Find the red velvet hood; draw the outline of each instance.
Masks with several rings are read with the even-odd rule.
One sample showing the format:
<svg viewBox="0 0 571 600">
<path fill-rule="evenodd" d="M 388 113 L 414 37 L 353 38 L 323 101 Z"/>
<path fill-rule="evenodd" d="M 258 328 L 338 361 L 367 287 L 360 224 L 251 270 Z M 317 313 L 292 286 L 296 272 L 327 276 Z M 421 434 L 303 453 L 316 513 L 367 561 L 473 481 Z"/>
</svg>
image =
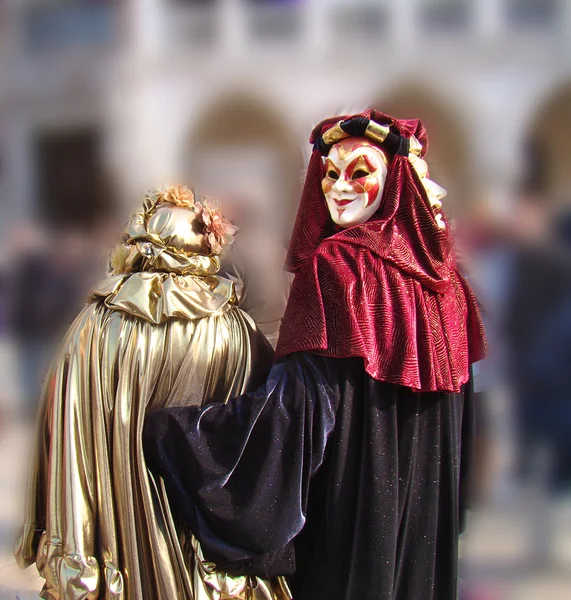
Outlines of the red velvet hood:
<svg viewBox="0 0 571 600">
<path fill-rule="evenodd" d="M 341 116 L 325 120 L 314 129 L 310 141 L 315 144 L 288 253 L 286 268 L 296 274 L 282 324 L 276 353 L 277 357 L 300 351 L 311 351 L 338 358 L 363 357 L 366 371 L 376 379 L 406 386 L 421 391 L 458 391 L 469 375 L 469 365 L 485 356 L 485 340 L 477 303 L 471 290 L 457 270 L 450 227 L 439 228 L 423 185 L 408 158 L 409 138 L 413 135 L 421 143 L 423 156 L 427 147 L 426 131 L 419 120 L 395 120 L 373 109 L 357 115 Z M 378 144 L 389 156 L 389 169 L 379 210 L 368 222 L 346 229 L 336 228 L 330 218 L 321 187 L 324 170 L 322 155 L 330 150 L 321 136 L 340 121 L 364 127 L 369 120 L 391 127 L 391 139 Z"/>
</svg>

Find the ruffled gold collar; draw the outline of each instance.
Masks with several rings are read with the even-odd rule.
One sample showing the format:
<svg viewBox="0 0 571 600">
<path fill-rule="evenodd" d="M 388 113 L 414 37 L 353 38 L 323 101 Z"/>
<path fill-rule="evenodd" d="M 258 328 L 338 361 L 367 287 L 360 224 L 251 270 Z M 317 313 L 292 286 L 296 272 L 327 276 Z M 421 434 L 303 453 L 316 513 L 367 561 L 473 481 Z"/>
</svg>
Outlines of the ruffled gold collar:
<svg viewBox="0 0 571 600">
<path fill-rule="evenodd" d="M 197 276 L 163 272 L 138 272 L 130 274 L 116 275 L 106 278 L 93 289 L 90 295 L 90 301 L 102 300 L 109 309 L 121 311 L 157 324 L 163 323 L 169 319 L 195 319 L 220 314 L 231 308 L 237 301 L 234 283 L 219 276 L 196 277 Z"/>
</svg>

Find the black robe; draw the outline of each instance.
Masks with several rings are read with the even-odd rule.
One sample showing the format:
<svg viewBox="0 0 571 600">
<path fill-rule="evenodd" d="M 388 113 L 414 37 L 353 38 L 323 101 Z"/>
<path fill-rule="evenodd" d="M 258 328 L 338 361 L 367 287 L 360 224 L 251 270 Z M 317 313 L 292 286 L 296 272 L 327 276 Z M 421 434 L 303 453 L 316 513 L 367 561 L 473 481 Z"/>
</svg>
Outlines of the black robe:
<svg viewBox="0 0 571 600">
<path fill-rule="evenodd" d="M 456 600 L 457 547 L 463 501 L 461 490 L 472 420 L 470 382 L 460 394 L 416 393 L 407 388 L 374 380 L 364 371 L 362 359 L 335 359 L 304 352 L 287 356 L 274 365 L 266 383 L 255 392 L 238 397 L 226 405 L 212 404 L 202 409 L 191 407 L 166 409 L 150 414 L 144 429 L 144 443 L 149 467 L 163 477 L 175 510 L 200 541 L 206 556 L 221 568 L 264 576 L 293 575 L 290 579 L 295 600 Z"/>
</svg>

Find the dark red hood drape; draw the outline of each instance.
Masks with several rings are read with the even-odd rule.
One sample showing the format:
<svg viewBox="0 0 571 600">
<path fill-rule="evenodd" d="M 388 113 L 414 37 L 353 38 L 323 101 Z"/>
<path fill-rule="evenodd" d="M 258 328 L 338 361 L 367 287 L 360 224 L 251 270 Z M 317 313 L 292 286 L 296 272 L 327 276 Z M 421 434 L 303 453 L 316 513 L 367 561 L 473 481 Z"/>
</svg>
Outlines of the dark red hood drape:
<svg viewBox="0 0 571 600">
<path fill-rule="evenodd" d="M 296 274 L 282 324 L 276 353 L 277 357 L 300 351 L 309 351 L 340 358 L 362 356 L 366 371 L 376 379 L 406 386 L 419 391 L 458 391 L 469 375 L 469 365 L 485 356 L 485 340 L 477 303 L 471 290 L 457 270 L 450 227 L 438 228 L 424 187 L 407 156 L 397 154 L 389 157 L 390 162 L 381 204 L 376 214 L 366 223 L 346 229 L 338 229 L 330 219 L 321 188 L 324 167 L 320 149 L 315 149 L 311 157 L 299 210 L 288 253 L 286 268 Z M 424 153 L 427 147 L 426 131 L 419 120 L 395 120 L 373 109 L 357 115 L 341 116 L 325 120 L 314 129 L 310 140 L 313 144 L 329 129 L 341 120 L 362 117 L 391 126 L 391 130 L 403 138 L 413 135 L 421 143 Z"/>
</svg>

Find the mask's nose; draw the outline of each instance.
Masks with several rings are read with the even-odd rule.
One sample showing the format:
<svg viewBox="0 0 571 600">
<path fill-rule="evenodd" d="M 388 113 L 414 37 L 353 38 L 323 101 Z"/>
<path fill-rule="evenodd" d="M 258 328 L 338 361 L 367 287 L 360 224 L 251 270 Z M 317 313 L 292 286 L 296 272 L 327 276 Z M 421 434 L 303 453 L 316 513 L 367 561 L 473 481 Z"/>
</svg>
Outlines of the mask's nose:
<svg viewBox="0 0 571 600">
<path fill-rule="evenodd" d="M 344 179 L 340 177 L 335 183 L 332 189 L 339 194 L 345 193 L 345 194 L 354 192 L 349 182 Z"/>
</svg>

